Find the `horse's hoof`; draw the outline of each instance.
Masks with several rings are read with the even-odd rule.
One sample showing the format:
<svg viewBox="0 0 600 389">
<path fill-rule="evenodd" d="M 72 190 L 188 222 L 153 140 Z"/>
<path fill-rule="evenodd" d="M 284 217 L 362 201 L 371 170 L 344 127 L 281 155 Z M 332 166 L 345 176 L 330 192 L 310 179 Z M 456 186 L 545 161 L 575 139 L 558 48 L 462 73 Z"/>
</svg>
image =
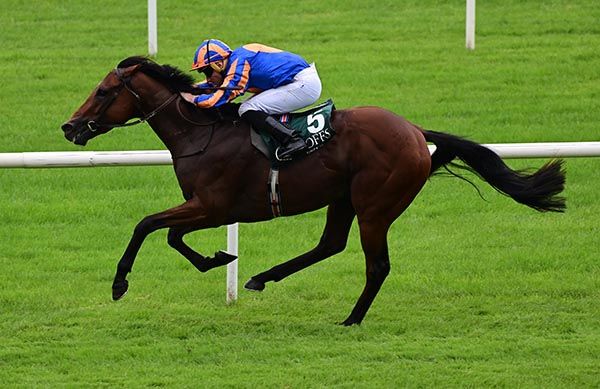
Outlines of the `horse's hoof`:
<svg viewBox="0 0 600 389">
<path fill-rule="evenodd" d="M 252 291 L 257 291 L 259 292 L 264 290 L 265 288 L 265 284 L 261 282 L 257 281 L 252 278 L 248 280 L 244 286 L 245 289 Z"/>
<path fill-rule="evenodd" d="M 127 293 L 128 289 L 128 282 L 129 281 L 125 280 L 123 281 L 118 283 L 114 283 L 112 287 L 112 297 L 113 301 L 116 301 L 120 299 Z"/>
<path fill-rule="evenodd" d="M 237 259 L 238 257 L 234 255 L 227 253 L 223 251 L 219 251 L 215 253 L 215 257 L 211 260 L 213 261 L 219 266 L 225 265 L 230 263 Z"/>
<path fill-rule="evenodd" d="M 347 318 L 347 319 L 340 323 L 337 324 L 348 327 L 349 326 L 356 325 L 360 325 L 360 321 L 356 321 L 349 318 Z"/>
</svg>

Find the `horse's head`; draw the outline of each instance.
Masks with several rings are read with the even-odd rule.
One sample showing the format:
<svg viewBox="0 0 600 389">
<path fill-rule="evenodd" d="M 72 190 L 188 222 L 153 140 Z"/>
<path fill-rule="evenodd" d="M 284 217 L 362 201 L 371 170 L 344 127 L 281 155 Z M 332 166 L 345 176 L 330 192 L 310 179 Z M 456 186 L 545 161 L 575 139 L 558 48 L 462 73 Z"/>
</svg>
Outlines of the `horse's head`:
<svg viewBox="0 0 600 389">
<path fill-rule="evenodd" d="M 145 57 L 134 56 L 125 59 L 118 64 L 117 68 L 109 73 L 92 92 L 83 104 L 61 128 L 66 138 L 78 145 L 85 145 L 87 141 L 116 127 L 130 126 L 151 119 L 178 98 L 180 92 L 189 92 L 194 91 L 194 78 L 171 65 L 160 65 Z M 133 117 L 140 118 L 136 121 L 126 122 Z"/>
<path fill-rule="evenodd" d="M 66 139 L 78 145 L 84 145 L 91 139 L 99 135 L 103 134 L 135 117 L 140 115 L 137 99 L 139 98 L 130 85 L 131 79 L 138 69 L 139 64 L 125 68 L 118 67 L 109 73 L 92 92 L 81 106 L 66 123 L 61 126 Z"/>
</svg>

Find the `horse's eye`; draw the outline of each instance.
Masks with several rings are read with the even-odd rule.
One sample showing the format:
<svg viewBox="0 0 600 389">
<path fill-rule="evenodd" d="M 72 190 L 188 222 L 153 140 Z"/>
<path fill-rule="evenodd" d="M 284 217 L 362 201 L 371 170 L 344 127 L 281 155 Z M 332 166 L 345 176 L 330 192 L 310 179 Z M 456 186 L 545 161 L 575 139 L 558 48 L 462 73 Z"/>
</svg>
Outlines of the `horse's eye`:
<svg viewBox="0 0 600 389">
<path fill-rule="evenodd" d="M 107 93 L 108 92 L 104 89 L 100 88 L 96 91 L 96 97 L 101 98 L 105 97 Z"/>
</svg>

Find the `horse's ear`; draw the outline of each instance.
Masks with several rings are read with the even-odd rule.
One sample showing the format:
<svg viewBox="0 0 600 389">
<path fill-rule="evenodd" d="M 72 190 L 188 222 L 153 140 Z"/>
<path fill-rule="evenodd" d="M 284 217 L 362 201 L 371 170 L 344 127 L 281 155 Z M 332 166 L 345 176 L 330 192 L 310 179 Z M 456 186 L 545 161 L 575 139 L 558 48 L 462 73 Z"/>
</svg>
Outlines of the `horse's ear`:
<svg viewBox="0 0 600 389">
<path fill-rule="evenodd" d="M 138 71 L 141 66 L 141 64 L 136 64 L 131 66 L 123 68 L 119 68 L 122 70 L 120 72 L 123 77 L 129 77 L 131 76 Z"/>
</svg>

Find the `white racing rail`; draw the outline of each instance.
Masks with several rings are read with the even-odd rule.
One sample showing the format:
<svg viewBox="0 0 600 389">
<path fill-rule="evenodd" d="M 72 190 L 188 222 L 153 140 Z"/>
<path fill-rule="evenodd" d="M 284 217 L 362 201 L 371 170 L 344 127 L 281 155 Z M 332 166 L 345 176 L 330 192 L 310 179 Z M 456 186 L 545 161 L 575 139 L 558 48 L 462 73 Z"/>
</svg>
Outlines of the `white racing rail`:
<svg viewBox="0 0 600 389">
<path fill-rule="evenodd" d="M 72 152 L 40 152 L 0 153 L 0 168 L 55 168 L 78 167 L 127 166 L 172 165 L 171 154 L 166 150 L 148 150 L 146 151 L 94 151 Z M 600 156 L 600 142 L 562 142 L 558 143 L 526 143 L 504 144 L 489 144 L 483 145 L 491 149 L 503 158 L 551 158 L 574 157 L 595 157 Z M 227 265 L 227 303 L 233 302 L 237 299 L 238 283 L 238 259 Z M 238 223 L 228 226 L 228 244 L 227 253 L 238 256 Z M 432 153 L 436 146 L 429 146 Z"/>
<path fill-rule="evenodd" d="M 145 151 L 93 151 L 71 152 L 33 152 L 11 153 L 0 153 L 0 168 L 53 168 L 76 167 L 127 166 L 172 165 L 171 154 L 166 150 L 147 150 Z M 600 156 L 600 142 L 559 142 L 557 143 L 529 143 L 487 144 L 483 145 L 494 151 L 503 158 L 551 158 L 574 157 L 595 157 Z M 429 146 L 432 153 L 436 146 Z"/>
</svg>

